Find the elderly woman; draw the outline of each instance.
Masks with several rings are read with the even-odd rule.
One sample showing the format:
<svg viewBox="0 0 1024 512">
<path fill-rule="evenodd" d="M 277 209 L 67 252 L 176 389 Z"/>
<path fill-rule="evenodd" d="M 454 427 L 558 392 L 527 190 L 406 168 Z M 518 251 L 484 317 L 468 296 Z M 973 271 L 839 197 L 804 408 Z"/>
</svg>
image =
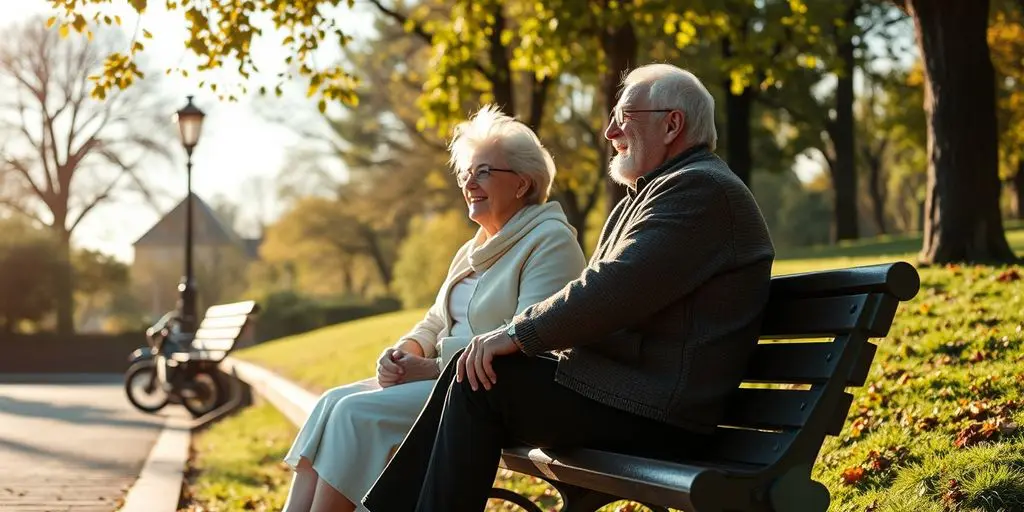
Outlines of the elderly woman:
<svg viewBox="0 0 1024 512">
<path fill-rule="evenodd" d="M 476 234 L 456 254 L 434 303 L 423 319 L 392 347 L 384 350 L 377 363 L 376 378 L 328 390 L 320 398 L 284 460 L 296 470 L 285 511 L 353 511 L 387 463 L 391 451 L 401 443 L 425 403 L 440 372 L 453 355 L 477 335 L 497 328 L 529 306 L 553 294 L 581 273 L 586 261 L 572 229 L 558 203 L 547 202 L 556 168 L 550 155 L 530 128 L 487 105 L 470 119 L 456 127 L 449 156 L 471 220 L 480 226 Z"/>
</svg>

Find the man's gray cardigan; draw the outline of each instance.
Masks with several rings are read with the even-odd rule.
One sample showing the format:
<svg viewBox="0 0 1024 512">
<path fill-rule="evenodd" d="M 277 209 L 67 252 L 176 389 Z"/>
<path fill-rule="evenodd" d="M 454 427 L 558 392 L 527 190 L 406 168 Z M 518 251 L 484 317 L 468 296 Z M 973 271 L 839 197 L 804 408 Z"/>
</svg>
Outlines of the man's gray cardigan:
<svg viewBox="0 0 1024 512">
<path fill-rule="evenodd" d="M 596 250 L 583 274 L 551 297 L 530 307 L 513 320 L 521 350 L 531 356 L 552 350 L 560 356 L 555 381 L 603 404 L 699 432 L 710 432 L 721 418 L 723 399 L 737 387 L 757 340 L 763 309 L 767 300 L 774 249 L 763 217 L 750 191 L 725 163 L 704 146 L 684 152 L 643 177 L 616 206 L 605 225 Z"/>
</svg>

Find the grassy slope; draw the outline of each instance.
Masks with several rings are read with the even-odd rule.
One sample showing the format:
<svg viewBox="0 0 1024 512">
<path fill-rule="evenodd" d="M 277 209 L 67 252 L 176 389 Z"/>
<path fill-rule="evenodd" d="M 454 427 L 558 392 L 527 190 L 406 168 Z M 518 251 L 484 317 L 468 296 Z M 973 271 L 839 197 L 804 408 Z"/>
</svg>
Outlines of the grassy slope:
<svg viewBox="0 0 1024 512">
<path fill-rule="evenodd" d="M 1024 353 L 1024 280 L 1004 280 L 1007 275 L 1024 274 L 1024 269 L 981 267 L 922 269 L 923 290 L 912 302 L 901 307 L 889 337 L 882 341 L 869 381 L 872 386 L 854 390 L 855 404 L 843 433 L 827 442 L 813 476 L 828 485 L 833 496 L 832 511 L 864 510 L 877 503 L 877 510 L 913 511 L 942 510 L 1024 510 L 1024 436 L 1013 425 L 1024 420 L 1024 407 L 1017 407 L 1022 380 L 1017 378 Z M 421 317 L 423 311 L 407 311 L 357 321 L 271 342 L 239 352 L 238 356 L 270 367 L 316 391 L 372 375 L 375 356 Z M 920 238 L 904 237 L 832 247 L 813 248 L 780 255 L 774 273 L 781 274 L 899 260 L 914 261 Z M 541 495 L 546 489 L 530 479 L 511 478 L 503 471 L 497 484 Z M 1024 228 L 1009 232 L 1010 242 L 1019 253 L 1024 253 Z M 551 495 L 540 497 L 546 507 L 558 502 Z M 956 438 L 967 439 L 966 447 L 957 448 Z M 989 443 L 974 443 L 987 434 Z"/>
<path fill-rule="evenodd" d="M 298 430 L 268 402 L 247 408 L 236 415 L 224 420 L 197 434 L 192 441 L 194 452 L 189 489 L 192 499 L 186 510 L 192 511 L 213 510 L 281 510 L 285 500 L 287 488 L 292 473 L 282 460 Z"/>
</svg>

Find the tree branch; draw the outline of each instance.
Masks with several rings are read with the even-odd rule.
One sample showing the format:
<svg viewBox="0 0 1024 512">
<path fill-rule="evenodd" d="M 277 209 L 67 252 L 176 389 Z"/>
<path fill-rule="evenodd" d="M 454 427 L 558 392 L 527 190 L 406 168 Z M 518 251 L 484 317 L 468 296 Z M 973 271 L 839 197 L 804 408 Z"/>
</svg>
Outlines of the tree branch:
<svg viewBox="0 0 1024 512">
<path fill-rule="evenodd" d="M 118 175 L 118 176 L 111 180 L 109 184 L 104 188 L 102 192 L 86 203 L 82 210 L 78 214 L 68 230 L 69 233 L 73 232 L 86 215 L 100 203 L 110 198 L 110 195 L 119 181 L 121 174 Z"/>
<path fill-rule="evenodd" d="M 47 223 L 37 214 L 27 209 L 22 205 L 8 198 L 0 197 L 0 206 L 5 206 L 41 224 L 46 225 Z"/>
<path fill-rule="evenodd" d="M 13 169 L 23 176 L 23 177 L 30 186 L 35 194 L 44 202 L 48 204 L 48 194 L 42 190 L 31 176 L 31 174 L 26 166 L 18 160 L 9 158 L 5 161 L 9 169 Z"/>
<path fill-rule="evenodd" d="M 409 17 L 395 10 L 390 9 L 385 6 L 378 0 L 369 0 L 379 11 L 397 22 L 404 27 L 409 20 Z M 413 21 L 413 32 L 429 45 L 432 44 L 433 35 L 425 30 L 419 22 Z"/>
<path fill-rule="evenodd" d="M 411 18 L 397 11 L 386 7 L 378 0 L 369 0 L 379 11 L 400 24 L 404 26 Z M 422 40 L 430 46 L 433 41 L 433 35 L 425 30 L 419 22 L 412 20 L 413 32 Z M 474 68 L 482 74 L 493 84 L 495 83 L 495 75 L 484 67 L 479 61 L 474 62 Z"/>
</svg>

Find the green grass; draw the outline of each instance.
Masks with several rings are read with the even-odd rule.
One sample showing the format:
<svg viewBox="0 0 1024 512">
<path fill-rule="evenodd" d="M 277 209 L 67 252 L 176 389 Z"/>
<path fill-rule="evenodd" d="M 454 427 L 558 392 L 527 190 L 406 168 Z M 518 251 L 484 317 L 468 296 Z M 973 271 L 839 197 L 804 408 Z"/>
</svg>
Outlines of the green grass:
<svg viewBox="0 0 1024 512">
<path fill-rule="evenodd" d="M 855 400 L 843 432 L 825 443 L 812 476 L 828 486 L 832 495 L 832 511 L 1024 511 L 1024 426 L 1024 377 L 1018 377 L 1024 358 L 1024 278 L 1024 268 L 980 266 L 921 268 L 922 290 L 914 300 L 901 306 L 888 337 L 881 341 L 867 386 L 853 390 Z M 269 367 L 315 391 L 372 375 L 376 355 L 421 318 L 423 311 L 406 311 L 357 321 L 271 342 L 241 351 L 237 356 Z M 915 262 L 920 238 L 900 237 L 847 244 L 840 248 L 820 247 L 780 254 L 773 273 L 782 274 L 900 260 Z M 532 495 L 548 510 L 557 510 L 558 497 L 539 480 L 501 471 L 496 484 Z M 1017 226 L 1007 234 L 1017 253 L 1024 253 L 1024 228 Z M 276 422 L 277 436 L 287 437 L 295 432 L 293 428 Z M 236 479 L 252 479 L 251 472 L 265 471 L 254 461 L 248 474 L 241 470 Z M 238 450 L 263 451 L 258 442 L 249 441 Z M 617 504 L 604 508 L 608 511 L 631 510 L 632 505 Z M 281 496 L 284 490 L 268 489 L 267 495 Z M 490 510 L 512 510 L 494 504 Z"/>
<path fill-rule="evenodd" d="M 335 386 L 374 376 L 376 359 L 384 348 L 392 344 L 423 318 L 425 310 L 408 310 L 370 317 L 268 342 L 236 352 L 234 356 L 271 369 L 310 390 L 318 393 Z"/>
<path fill-rule="evenodd" d="M 184 509 L 191 511 L 280 510 L 283 506 L 292 472 L 282 460 L 298 430 L 270 404 L 262 403 L 245 409 L 238 414 L 221 421 L 195 435 L 192 442 L 193 454 L 189 470 L 188 504 Z"/>
</svg>

